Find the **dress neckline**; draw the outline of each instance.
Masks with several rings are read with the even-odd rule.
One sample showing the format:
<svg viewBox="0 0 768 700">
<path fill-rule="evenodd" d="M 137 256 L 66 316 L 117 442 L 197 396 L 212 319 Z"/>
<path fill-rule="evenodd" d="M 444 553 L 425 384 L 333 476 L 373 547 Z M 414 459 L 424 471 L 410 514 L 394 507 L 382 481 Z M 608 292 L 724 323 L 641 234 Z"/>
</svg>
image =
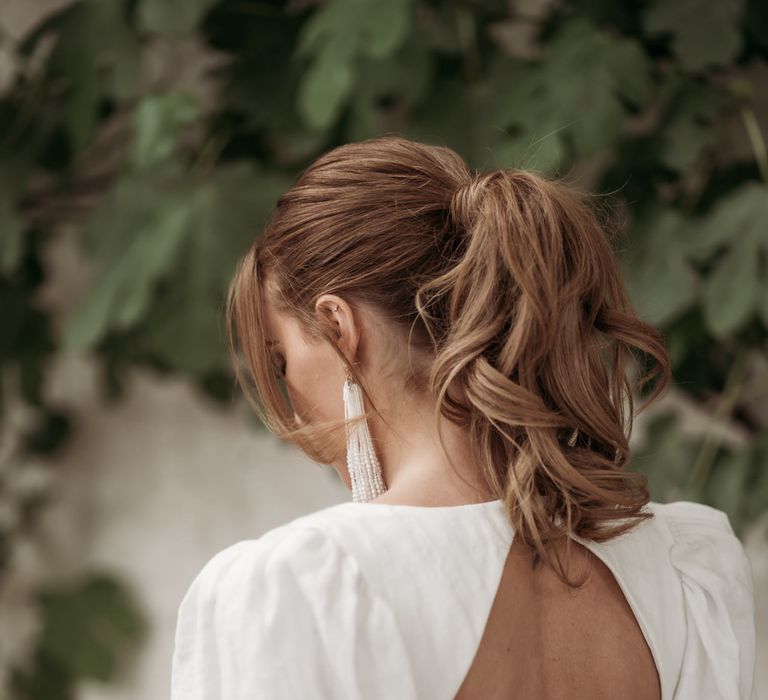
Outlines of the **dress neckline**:
<svg viewBox="0 0 768 700">
<path fill-rule="evenodd" d="M 356 506 L 367 506 L 380 507 L 394 509 L 406 509 L 422 511 L 436 510 L 440 511 L 470 509 L 480 509 L 487 508 L 498 505 L 502 503 L 502 499 L 495 499 L 495 500 L 473 503 L 445 506 L 421 506 L 405 504 L 397 504 L 370 502 L 365 502 L 349 501 L 350 504 Z"/>
</svg>

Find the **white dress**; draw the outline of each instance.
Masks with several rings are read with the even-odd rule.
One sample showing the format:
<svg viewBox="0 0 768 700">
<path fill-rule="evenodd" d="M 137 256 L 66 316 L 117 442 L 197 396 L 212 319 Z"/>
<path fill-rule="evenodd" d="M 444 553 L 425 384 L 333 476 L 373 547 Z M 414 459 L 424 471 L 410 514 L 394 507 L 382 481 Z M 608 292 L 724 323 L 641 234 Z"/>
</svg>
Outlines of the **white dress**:
<svg viewBox="0 0 768 700">
<path fill-rule="evenodd" d="M 196 576 L 179 606 L 172 664 L 171 700 L 411 700 L 453 699 L 467 673 L 479 645 L 514 534 L 500 500 L 477 504 L 435 507 L 346 502 L 302 516 L 255 539 L 239 541 L 214 555 Z M 702 504 L 680 501 L 666 504 L 651 502 L 645 507 L 656 516 L 608 543 L 582 542 L 609 567 L 628 600 L 653 655 L 661 680 L 662 700 L 754 700 L 755 629 L 752 569 L 725 512 Z"/>
</svg>

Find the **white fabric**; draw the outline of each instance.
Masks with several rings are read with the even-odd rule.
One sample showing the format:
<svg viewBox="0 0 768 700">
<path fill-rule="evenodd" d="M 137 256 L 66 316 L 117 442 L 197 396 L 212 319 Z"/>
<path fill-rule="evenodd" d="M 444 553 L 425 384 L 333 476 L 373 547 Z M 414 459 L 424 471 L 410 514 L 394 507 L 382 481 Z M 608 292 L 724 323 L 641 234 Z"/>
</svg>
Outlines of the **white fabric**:
<svg viewBox="0 0 768 700">
<path fill-rule="evenodd" d="M 514 534 L 500 500 L 488 503 L 436 508 L 347 502 L 302 516 L 255 539 L 239 541 L 214 555 L 196 576 L 179 606 L 172 666 L 171 700 L 428 699 L 453 698 L 467 673 L 480 642 Z M 650 647 L 661 678 L 662 700 L 752 700 L 755 659 L 754 597 L 751 568 L 743 548 L 723 512 L 704 505 L 681 501 L 667 504 L 651 502 L 646 508 L 656 516 L 606 544 L 577 539 L 605 562 L 623 590 Z"/>
<path fill-rule="evenodd" d="M 688 636 L 688 642 L 678 685 L 679 698 L 757 698 L 754 683 L 755 657 L 755 613 L 752 571 L 744 549 L 736 537 L 724 512 L 701 504 L 680 502 L 670 512 L 668 520 L 675 542 L 670 552 L 670 561 L 681 578 L 685 601 Z"/>
</svg>

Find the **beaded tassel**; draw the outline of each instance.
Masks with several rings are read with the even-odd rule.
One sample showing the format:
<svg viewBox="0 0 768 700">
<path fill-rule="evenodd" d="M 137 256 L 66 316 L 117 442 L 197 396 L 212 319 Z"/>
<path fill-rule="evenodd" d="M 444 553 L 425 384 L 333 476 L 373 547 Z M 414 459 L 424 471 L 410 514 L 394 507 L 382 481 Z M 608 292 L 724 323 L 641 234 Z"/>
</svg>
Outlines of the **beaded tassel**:
<svg viewBox="0 0 768 700">
<path fill-rule="evenodd" d="M 379 463 L 374 450 L 370 434 L 366 420 L 358 421 L 356 425 L 351 425 L 349 420 L 363 415 L 364 411 L 362 393 L 358 384 L 348 375 L 344 383 L 343 394 L 347 424 L 347 464 L 352 486 L 352 500 L 356 502 L 365 502 L 377 497 L 386 491 Z"/>
</svg>

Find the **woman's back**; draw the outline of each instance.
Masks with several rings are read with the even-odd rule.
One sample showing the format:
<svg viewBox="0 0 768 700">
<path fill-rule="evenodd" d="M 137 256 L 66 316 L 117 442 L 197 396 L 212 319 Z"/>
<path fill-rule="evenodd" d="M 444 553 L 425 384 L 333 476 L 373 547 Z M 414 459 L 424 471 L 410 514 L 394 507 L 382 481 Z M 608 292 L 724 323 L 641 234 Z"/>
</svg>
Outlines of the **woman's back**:
<svg viewBox="0 0 768 700">
<path fill-rule="evenodd" d="M 588 565 L 591 571 L 588 581 L 579 589 L 569 589 L 549 566 L 532 569 L 530 555 L 520 540 L 514 539 L 479 647 L 456 699 L 508 700 L 538 698 L 580 700 L 619 698 L 626 700 L 659 700 L 661 696 L 660 680 L 651 651 L 631 608 L 609 568 L 583 545 L 573 543 L 568 576 L 576 576 Z"/>
<path fill-rule="evenodd" d="M 685 502 L 647 505 L 656 516 L 615 539 L 600 544 L 581 540 L 570 574 L 581 572 L 585 557 L 592 561 L 591 579 L 580 591 L 570 592 L 546 566 L 531 570 L 529 555 L 516 539 L 500 500 L 486 503 L 436 508 L 348 502 L 303 516 L 258 538 L 235 543 L 212 558 L 194 581 L 180 607 L 173 665 L 172 700 L 233 700 L 246 697 L 293 698 L 542 698 L 634 698 L 751 700 L 754 667 L 754 600 L 749 562 L 724 513 L 702 505 Z"/>
</svg>

